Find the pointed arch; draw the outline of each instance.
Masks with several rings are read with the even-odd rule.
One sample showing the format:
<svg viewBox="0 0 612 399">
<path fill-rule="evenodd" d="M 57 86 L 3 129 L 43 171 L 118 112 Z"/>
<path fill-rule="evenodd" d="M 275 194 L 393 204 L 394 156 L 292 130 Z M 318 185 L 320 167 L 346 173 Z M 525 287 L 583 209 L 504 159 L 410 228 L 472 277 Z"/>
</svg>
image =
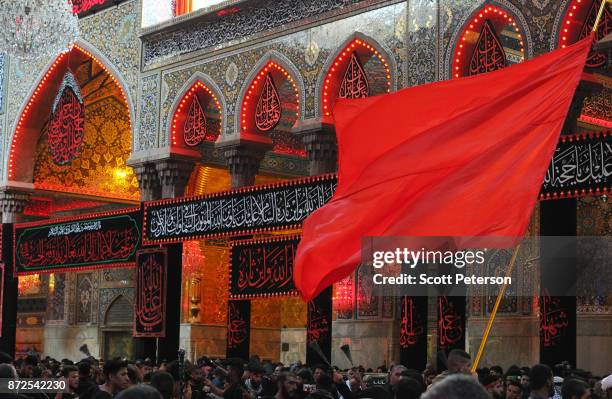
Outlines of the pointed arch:
<svg viewBox="0 0 612 399">
<path fill-rule="evenodd" d="M 444 76 L 448 79 L 456 77 L 469 75 L 469 68 L 476 46 L 485 27 L 485 21 L 489 21 L 494 28 L 493 32 L 498 37 L 504 36 L 508 41 L 502 41 L 508 66 L 533 57 L 533 42 L 527 21 L 519 9 L 507 0 L 485 1 L 480 5 L 475 5 L 470 15 L 460 24 L 456 28 L 451 38 L 450 44 L 446 51 L 444 70 Z"/>
<path fill-rule="evenodd" d="M 587 0 L 581 1 L 575 0 L 571 0 L 560 7 L 560 12 L 555 22 L 551 49 L 558 47 L 561 48 L 574 43 L 588 36 L 591 32 L 595 24 L 595 21 L 603 0 Z M 596 34 L 595 41 L 600 40 L 610 33 L 612 33 L 612 12 L 609 7 L 606 7 L 600 20 Z M 591 51 L 586 63 L 586 67 L 597 68 L 606 65 L 608 55 L 604 52 Z M 563 15 L 563 20 L 559 17 Z M 563 14 L 560 13 L 564 10 Z"/>
<path fill-rule="evenodd" d="M 264 55 L 254 66 L 244 81 L 238 96 L 237 108 L 235 114 L 235 129 L 234 133 L 240 133 L 248 129 L 244 129 L 243 121 L 246 120 L 243 116 L 244 112 L 244 104 L 245 100 L 250 101 L 252 98 L 246 99 L 249 90 L 256 80 L 259 74 L 269 66 L 276 65 L 275 69 L 281 73 L 286 72 L 290 82 L 295 85 L 295 90 L 297 101 L 294 105 L 296 109 L 297 115 L 296 121 L 304 119 L 305 109 L 305 87 L 302 75 L 292 61 L 282 54 L 276 51 L 272 50 Z M 258 97 L 251 104 L 256 106 Z M 279 82 L 275 82 L 279 88 Z"/>
<path fill-rule="evenodd" d="M 368 76 L 369 96 L 397 90 L 397 63 L 390 50 L 371 37 L 360 32 L 354 32 L 327 58 L 317 79 L 315 90 L 315 113 L 317 117 L 325 116 L 325 97 L 328 97 L 328 111 L 332 106 L 347 68 L 351 66 L 351 61 L 355 58 L 363 68 L 366 78 Z M 355 49 L 360 49 L 359 52 L 366 53 L 379 64 L 370 68 L 362 65 L 367 63 L 362 60 L 363 56 L 355 53 Z M 334 90 L 325 96 L 326 81 L 330 73 L 335 81 Z M 371 75 L 380 75 L 380 81 L 370 85 Z M 331 72 L 337 62 L 340 69 Z"/>
<path fill-rule="evenodd" d="M 36 144 L 40 131 L 28 125 L 28 118 L 44 109 L 50 108 L 50 97 L 39 95 L 49 90 L 54 91 L 59 87 L 58 75 L 64 76 L 61 72 L 67 64 L 71 52 L 78 52 L 89 57 L 110 76 L 112 80 L 118 87 L 128 112 L 130 124 L 130 132 L 133 144 L 134 114 L 134 105 L 128 85 L 118 70 L 104 54 L 84 39 L 79 38 L 70 49 L 61 53 L 55 58 L 49 62 L 39 75 L 18 111 L 17 117 L 11 127 L 11 134 L 10 145 L 4 162 L 3 177 L 5 181 L 16 181 L 24 183 L 31 183 L 33 168 L 33 160 L 35 156 Z M 24 168 L 31 168 L 25 171 Z"/>
<path fill-rule="evenodd" d="M 127 325 L 133 323 L 133 307 L 134 305 L 126 295 L 119 294 L 110 301 L 104 313 L 103 324 L 107 326 L 110 325 Z M 112 317 L 112 321 L 108 319 Z"/>
<path fill-rule="evenodd" d="M 181 86 L 171 106 L 171 113 L 172 117 L 168 119 L 165 128 L 170 138 L 170 145 L 178 145 L 181 141 L 180 134 L 182 131 L 177 123 L 177 118 L 181 112 L 181 105 L 186 106 L 186 113 L 189 109 L 188 98 L 199 87 L 205 92 L 209 94 L 217 107 L 220 115 L 219 137 L 223 136 L 226 132 L 227 126 L 227 102 L 223 92 L 210 76 L 201 72 L 196 72 Z"/>
</svg>

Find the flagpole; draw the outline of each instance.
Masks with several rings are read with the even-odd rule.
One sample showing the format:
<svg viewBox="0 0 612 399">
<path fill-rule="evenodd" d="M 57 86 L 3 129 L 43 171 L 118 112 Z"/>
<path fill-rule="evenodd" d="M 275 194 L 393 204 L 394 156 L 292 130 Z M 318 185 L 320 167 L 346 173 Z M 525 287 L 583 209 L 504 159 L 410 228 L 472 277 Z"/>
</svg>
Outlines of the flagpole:
<svg viewBox="0 0 612 399">
<path fill-rule="evenodd" d="M 602 17 L 606 6 L 611 0 L 603 0 L 599 10 L 598 13 L 598 14 L 593 27 L 593 32 L 596 32 L 598 28 L 599 23 Z"/>
<path fill-rule="evenodd" d="M 479 364 L 488 340 L 489 335 L 496 317 L 497 312 L 507 287 L 506 283 L 502 285 L 499 292 L 494 306 L 489 318 L 488 323 L 483 335 L 478 352 L 472 366 L 471 372 L 475 372 Z M 515 246 L 506 274 L 506 277 L 511 277 L 513 272 L 514 267 L 519 251 L 520 247 L 520 243 Z"/>
</svg>

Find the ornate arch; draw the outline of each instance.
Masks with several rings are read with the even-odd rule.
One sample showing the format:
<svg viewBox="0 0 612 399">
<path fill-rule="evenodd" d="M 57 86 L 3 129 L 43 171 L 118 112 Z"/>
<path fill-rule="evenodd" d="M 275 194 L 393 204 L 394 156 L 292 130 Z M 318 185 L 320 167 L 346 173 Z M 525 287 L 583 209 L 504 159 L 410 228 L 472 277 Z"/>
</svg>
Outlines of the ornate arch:
<svg viewBox="0 0 612 399">
<path fill-rule="evenodd" d="M 597 13 L 601 6 L 602 0 L 581 1 L 575 0 L 565 0 L 560 7 L 557 14 L 554 22 L 551 45 L 551 50 L 560 47 L 564 47 L 571 44 L 589 35 L 594 25 Z M 608 7 L 604 11 L 596 37 L 596 41 L 601 39 L 607 35 L 610 31 L 606 29 L 609 25 L 612 18 L 612 14 Z M 606 63 L 607 56 L 605 54 L 592 51 L 587 60 L 587 67 L 600 67 Z"/>
<path fill-rule="evenodd" d="M 107 318 L 108 320 L 109 313 L 113 307 L 119 301 L 123 299 L 125 301 L 131 306 L 129 307 L 133 307 L 134 304 L 132 300 L 127 296 L 121 293 L 112 298 L 108 304 L 104 311 L 103 316 L 102 322 L 101 324 L 105 326 L 110 326 L 114 324 L 118 325 L 116 324 L 123 325 L 124 323 L 108 323 Z M 128 322 L 124 324 L 128 324 Z"/>
<path fill-rule="evenodd" d="M 227 102 L 222 90 L 220 88 L 209 75 L 201 72 L 196 72 L 181 86 L 171 106 L 171 118 L 168 118 L 165 128 L 170 138 L 170 145 L 176 145 L 178 138 L 175 136 L 177 132 L 174 128 L 175 118 L 183 101 L 190 93 L 192 89 L 198 85 L 198 83 L 202 85 L 204 90 L 208 90 L 213 98 L 213 99 L 217 101 L 221 116 L 220 137 L 224 136 L 226 134 L 227 126 Z"/>
<path fill-rule="evenodd" d="M 241 134 L 243 125 L 242 123 L 243 107 L 243 103 L 253 82 L 266 66 L 271 63 L 276 64 L 286 71 L 296 85 L 297 96 L 299 103 L 299 107 L 297 120 L 303 120 L 305 112 L 305 87 L 302 75 L 294 64 L 285 56 L 277 51 L 271 50 L 264 55 L 255 65 L 244 81 L 238 96 L 238 101 L 236 105 L 235 120 L 235 133 Z"/>
<path fill-rule="evenodd" d="M 342 56 L 343 52 L 346 53 L 353 43 L 361 46 L 364 42 L 366 47 L 369 46 L 373 54 L 383 60 L 383 66 L 386 62 L 388 71 L 384 71 L 388 74 L 389 90 L 393 91 L 397 90 L 397 64 L 395 58 L 392 54 L 391 50 L 386 47 L 373 38 L 360 32 L 354 32 L 332 53 L 327 58 L 317 79 L 315 90 L 315 116 L 319 117 L 323 116 L 323 102 L 324 84 L 328 74 L 333 65 Z M 362 43 L 355 43 L 359 41 Z"/>
<path fill-rule="evenodd" d="M 44 91 L 43 87 L 51 77 L 55 70 L 70 52 L 74 51 L 78 51 L 92 58 L 103 70 L 107 72 L 113 81 L 119 88 L 126 105 L 128 111 L 130 122 L 130 133 L 132 136 L 132 146 L 134 146 L 134 103 L 131 97 L 128 85 L 118 70 L 108 58 L 100 51 L 84 39 L 79 38 L 70 50 L 61 53 L 54 59 L 48 63 L 39 75 L 18 111 L 18 117 L 11 126 L 11 132 L 10 146 L 4 164 L 4 171 L 3 175 L 4 179 L 10 181 L 15 177 L 16 163 L 20 150 L 19 139 L 28 133 L 22 132 L 26 119 L 36 104 L 36 100 L 39 94 Z M 31 144 L 23 146 L 30 152 L 33 153 L 36 146 Z M 29 136 L 33 136 L 34 132 L 29 132 Z M 32 137 L 28 137 L 32 141 Z"/>
<path fill-rule="evenodd" d="M 501 9 L 508 15 L 521 31 L 523 38 L 525 59 L 529 59 L 533 58 L 533 48 L 534 48 L 532 36 L 526 18 L 518 8 L 508 0 L 494 0 L 490 1 L 480 2 L 472 7 L 472 11 L 454 30 L 445 55 L 444 64 L 444 78 L 449 79 L 453 77 L 453 62 L 455 59 L 455 52 L 461 39 L 461 35 L 474 19 L 488 6 L 492 6 Z"/>
</svg>

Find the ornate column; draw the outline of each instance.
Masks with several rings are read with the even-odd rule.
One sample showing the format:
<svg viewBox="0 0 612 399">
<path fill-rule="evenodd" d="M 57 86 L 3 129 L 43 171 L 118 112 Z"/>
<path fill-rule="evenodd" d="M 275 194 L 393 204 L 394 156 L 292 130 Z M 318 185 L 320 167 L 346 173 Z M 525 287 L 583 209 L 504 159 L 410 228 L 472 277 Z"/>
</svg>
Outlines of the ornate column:
<svg viewBox="0 0 612 399">
<path fill-rule="evenodd" d="M 194 165 L 194 161 L 189 159 L 165 159 L 155 164 L 161 186 L 161 198 L 173 198 L 182 197 L 184 194 L 185 188 L 193 169 Z"/>
<path fill-rule="evenodd" d="M 255 177 L 259 169 L 261 162 L 264 157 L 266 152 L 272 149 L 272 142 L 270 138 L 262 135 L 248 134 L 243 134 L 240 138 L 232 139 L 220 139 L 215 145 L 223 151 L 231 177 L 232 184 L 232 188 L 236 188 L 254 185 L 255 181 Z"/>
<path fill-rule="evenodd" d="M 25 207 L 29 199 L 30 195 L 29 193 L 21 191 L 9 190 L 8 189 L 0 192 L 0 209 L 2 213 L 2 223 L 16 223 L 20 221 Z"/>
<path fill-rule="evenodd" d="M 317 120 L 310 120 L 300 123 L 293 129 L 293 133 L 301 137 L 308 155 L 309 161 L 309 174 L 312 176 L 328 173 L 334 173 L 337 169 L 337 143 L 334 126 L 328 121 L 316 119 Z"/>
<path fill-rule="evenodd" d="M 141 197 L 142 202 L 155 200 L 161 198 L 161 186 L 157 170 L 154 163 L 141 163 L 143 164 L 132 165 L 133 168 L 138 180 Z"/>
</svg>

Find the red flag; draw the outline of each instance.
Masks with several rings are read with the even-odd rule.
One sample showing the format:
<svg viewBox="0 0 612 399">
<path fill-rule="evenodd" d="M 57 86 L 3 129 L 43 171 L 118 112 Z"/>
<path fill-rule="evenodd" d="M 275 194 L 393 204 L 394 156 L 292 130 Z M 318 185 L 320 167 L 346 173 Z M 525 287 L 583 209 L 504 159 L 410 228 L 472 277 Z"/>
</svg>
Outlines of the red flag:
<svg viewBox="0 0 612 399">
<path fill-rule="evenodd" d="M 367 236 L 484 236 L 521 237 L 524 233 L 576 88 L 579 82 L 592 41 L 592 36 L 575 44 L 523 63 L 490 73 L 404 89 L 391 94 L 356 100 L 338 100 L 334 113 L 339 155 L 338 188 L 330 202 L 310 215 L 303 224 L 303 234 L 296 256 L 294 279 L 305 300 L 310 300 L 324 289 L 352 272 L 360 262 L 361 238 Z"/>
</svg>

